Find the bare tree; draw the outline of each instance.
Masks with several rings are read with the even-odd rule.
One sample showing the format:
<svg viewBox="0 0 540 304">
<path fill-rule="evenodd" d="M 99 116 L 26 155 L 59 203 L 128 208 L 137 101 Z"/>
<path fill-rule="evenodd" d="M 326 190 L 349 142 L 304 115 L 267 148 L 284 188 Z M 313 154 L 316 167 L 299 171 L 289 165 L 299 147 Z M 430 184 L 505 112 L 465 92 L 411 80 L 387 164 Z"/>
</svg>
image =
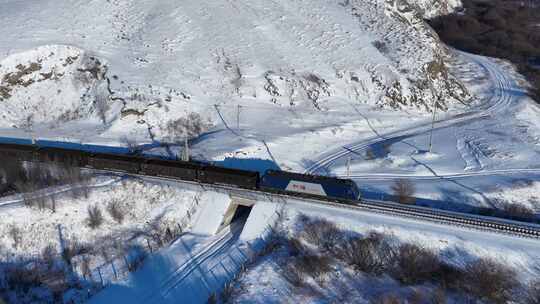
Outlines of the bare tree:
<svg viewBox="0 0 540 304">
<path fill-rule="evenodd" d="M 103 82 L 95 87 L 95 106 L 97 113 L 103 124 L 106 124 L 107 120 L 106 113 L 109 109 L 108 101 L 109 97 L 108 91 L 107 90 L 106 83 Z"/>
<path fill-rule="evenodd" d="M 16 248 L 21 244 L 23 236 L 22 235 L 22 231 L 17 227 L 18 226 L 12 225 L 9 230 L 9 235 L 11 238 L 13 242 L 13 247 Z"/>
<path fill-rule="evenodd" d="M 515 288 L 519 286 L 519 283 L 516 272 L 512 269 L 504 265 L 488 259 L 482 258 L 471 263 L 466 266 L 461 288 L 471 294 L 490 303 L 506 303 L 512 299 L 512 293 Z"/>
<path fill-rule="evenodd" d="M 202 117 L 198 113 L 192 112 L 186 117 L 182 117 L 176 120 L 168 122 L 166 128 L 167 132 L 172 140 L 178 142 L 184 138 L 193 138 L 197 137 L 208 128 L 208 123 L 205 123 Z"/>
<path fill-rule="evenodd" d="M 398 252 L 396 259 L 395 277 L 404 284 L 416 284 L 433 279 L 433 275 L 441 270 L 441 262 L 435 253 L 430 250 L 420 247 L 414 244 L 403 244 L 398 248 Z"/>
<path fill-rule="evenodd" d="M 126 136 L 121 137 L 121 141 L 125 143 L 129 153 L 136 153 L 138 148 L 137 143 L 136 141 Z"/>
<path fill-rule="evenodd" d="M 41 256 L 42 256 L 43 261 L 47 268 L 47 269 L 51 269 L 54 265 L 54 262 L 57 256 L 57 252 L 55 246 L 52 244 L 50 244 L 43 248 Z"/>
<path fill-rule="evenodd" d="M 397 179 L 391 187 L 391 189 L 398 202 L 404 204 L 414 204 L 415 200 L 414 193 L 415 195 L 416 190 L 414 185 L 411 181 L 404 179 Z"/>
<path fill-rule="evenodd" d="M 530 284 L 528 290 L 527 304 L 540 304 L 540 280 L 536 280 L 538 281 L 532 282 Z"/>
</svg>

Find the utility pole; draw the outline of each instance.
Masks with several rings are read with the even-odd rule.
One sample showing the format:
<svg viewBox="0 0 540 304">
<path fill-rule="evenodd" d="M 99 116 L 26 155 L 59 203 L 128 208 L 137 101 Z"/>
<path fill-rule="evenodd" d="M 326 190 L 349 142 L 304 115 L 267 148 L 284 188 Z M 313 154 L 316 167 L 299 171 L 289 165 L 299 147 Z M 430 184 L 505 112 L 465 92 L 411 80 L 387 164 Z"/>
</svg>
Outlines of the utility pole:
<svg viewBox="0 0 540 304">
<path fill-rule="evenodd" d="M 437 97 L 434 101 L 433 111 L 431 128 L 429 140 L 429 151 L 431 154 L 433 145 L 432 143 L 432 139 L 434 127 L 436 115 L 436 111 L 438 103 L 438 98 L 440 97 Z"/>
<path fill-rule="evenodd" d="M 349 179 L 350 175 L 350 169 L 351 157 L 349 156 L 347 160 L 347 176 Z"/>
<path fill-rule="evenodd" d="M 240 122 L 240 111 L 242 106 L 239 103 L 237 106 L 237 129 L 240 130 L 240 126 L 239 128 Z"/>
<path fill-rule="evenodd" d="M 187 134 L 184 141 L 184 150 L 182 154 L 182 161 L 188 162 L 190 160 L 190 156 L 188 140 Z"/>
</svg>

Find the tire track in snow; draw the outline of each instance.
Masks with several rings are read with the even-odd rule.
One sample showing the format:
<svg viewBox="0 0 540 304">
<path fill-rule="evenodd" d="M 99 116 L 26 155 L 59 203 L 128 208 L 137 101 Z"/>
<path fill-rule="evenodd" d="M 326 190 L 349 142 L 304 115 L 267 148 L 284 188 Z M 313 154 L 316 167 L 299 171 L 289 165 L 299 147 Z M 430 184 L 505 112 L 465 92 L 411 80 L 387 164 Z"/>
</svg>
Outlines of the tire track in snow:
<svg viewBox="0 0 540 304">
<path fill-rule="evenodd" d="M 435 122 L 435 130 L 443 129 L 460 124 L 471 122 L 483 118 L 488 118 L 507 109 L 512 102 L 512 96 L 508 92 L 512 81 L 506 77 L 490 59 L 480 56 L 469 54 L 461 53 L 475 62 L 488 73 L 495 85 L 495 88 L 487 103 L 487 108 L 482 105 L 470 112 L 459 114 L 441 119 Z M 375 144 L 382 144 L 396 139 L 400 137 L 404 138 L 416 136 L 430 131 L 431 127 L 431 122 L 424 122 L 420 124 L 406 129 L 392 131 L 385 134 L 381 134 L 375 131 L 376 136 L 362 141 L 343 146 L 326 153 L 305 170 L 305 173 L 310 174 L 322 171 L 329 172 L 328 168 L 341 158 L 349 156 L 352 153 L 357 153 L 366 149 Z M 409 175 L 391 175 L 395 177 L 409 177 Z M 430 176 L 434 179 L 439 178 L 438 176 Z M 360 115 L 365 119 L 368 120 L 364 115 Z M 410 176 L 412 179 L 416 176 Z"/>
</svg>

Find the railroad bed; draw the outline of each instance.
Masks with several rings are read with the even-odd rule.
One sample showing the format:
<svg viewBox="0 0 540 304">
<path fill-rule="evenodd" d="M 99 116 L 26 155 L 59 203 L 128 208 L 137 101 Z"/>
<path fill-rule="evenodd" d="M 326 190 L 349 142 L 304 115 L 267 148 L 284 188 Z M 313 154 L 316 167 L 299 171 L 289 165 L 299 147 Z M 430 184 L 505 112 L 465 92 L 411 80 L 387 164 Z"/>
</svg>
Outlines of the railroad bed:
<svg viewBox="0 0 540 304">
<path fill-rule="evenodd" d="M 316 196 L 284 191 L 278 191 L 245 189 L 229 185 L 217 184 L 208 184 L 189 181 L 179 181 L 183 183 L 202 187 L 207 190 L 222 190 L 239 197 L 252 200 L 263 199 L 272 196 L 274 201 L 286 202 L 287 199 L 295 199 L 304 201 L 309 203 L 336 208 L 372 212 L 400 217 L 404 217 L 432 223 L 468 228 L 477 230 L 533 239 L 540 239 L 540 225 L 526 223 L 503 219 L 442 210 L 433 209 L 425 207 L 404 205 L 388 201 L 370 200 L 355 201 Z M 141 177 L 178 182 L 179 180 L 161 177 L 151 177 L 139 175 Z"/>
<path fill-rule="evenodd" d="M 355 200 L 289 191 L 277 188 L 259 187 L 259 173 L 250 171 L 234 169 L 229 169 L 196 162 L 186 162 L 167 160 L 161 160 L 149 157 L 129 155 L 94 153 L 86 151 L 54 147 L 43 147 L 32 145 L 14 143 L 0 144 L 0 156 L 8 161 L 13 158 L 18 161 L 47 162 L 81 167 L 104 172 L 113 172 L 128 175 L 157 178 L 223 189 L 232 192 L 236 192 L 239 196 L 253 194 L 271 196 L 282 199 L 293 198 L 316 204 L 320 204 L 337 208 L 344 208 L 381 213 L 449 225 L 459 226 L 513 235 L 521 237 L 540 238 L 540 225 L 456 212 L 428 208 L 419 206 L 405 205 L 387 201 L 371 200 Z"/>
</svg>

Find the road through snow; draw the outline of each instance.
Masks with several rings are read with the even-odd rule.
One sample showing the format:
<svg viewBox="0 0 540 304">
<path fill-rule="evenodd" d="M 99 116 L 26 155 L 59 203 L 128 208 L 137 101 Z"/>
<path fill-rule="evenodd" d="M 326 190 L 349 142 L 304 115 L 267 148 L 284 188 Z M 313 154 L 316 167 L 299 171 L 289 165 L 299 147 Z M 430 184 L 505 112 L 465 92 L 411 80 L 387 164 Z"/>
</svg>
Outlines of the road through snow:
<svg viewBox="0 0 540 304">
<path fill-rule="evenodd" d="M 460 54 L 472 61 L 485 71 L 493 83 L 493 87 L 487 101 L 468 112 L 450 116 L 445 115 L 434 123 L 434 131 L 474 122 L 492 117 L 504 115 L 519 96 L 512 94 L 518 87 L 516 81 L 507 76 L 505 71 L 491 59 L 476 55 L 462 53 Z M 376 144 L 381 145 L 388 143 L 401 142 L 405 139 L 429 133 L 431 129 L 431 121 L 426 121 L 411 127 L 382 134 L 371 128 L 376 135 L 372 137 L 334 148 L 318 157 L 310 166 L 306 168 L 305 173 L 316 174 L 324 174 L 331 171 L 333 166 L 354 154 L 359 154 Z M 371 178 L 380 180 L 385 179 L 407 178 L 419 180 L 430 180 L 442 178 L 450 179 L 464 177 L 497 175 L 517 173 L 540 173 L 540 168 L 514 168 L 498 170 L 469 170 L 465 172 L 461 171 L 437 174 L 430 166 L 419 162 L 411 156 L 414 161 L 426 167 L 432 175 L 406 174 L 352 172 L 348 175 L 336 175 L 340 177 L 347 177 L 358 180 Z"/>
</svg>

